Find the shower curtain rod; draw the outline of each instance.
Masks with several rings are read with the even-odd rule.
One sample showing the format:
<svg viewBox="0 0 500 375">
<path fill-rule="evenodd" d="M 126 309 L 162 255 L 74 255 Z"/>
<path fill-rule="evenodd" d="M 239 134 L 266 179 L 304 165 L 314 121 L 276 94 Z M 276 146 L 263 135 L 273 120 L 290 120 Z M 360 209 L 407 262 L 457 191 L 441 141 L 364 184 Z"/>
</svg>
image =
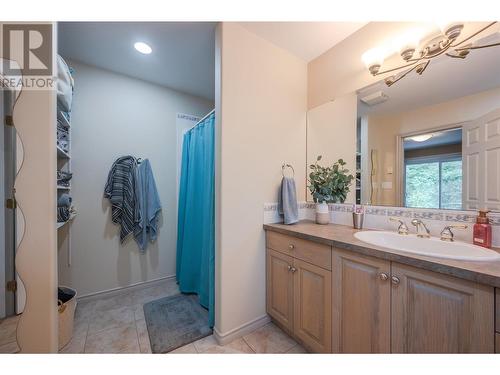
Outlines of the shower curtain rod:
<svg viewBox="0 0 500 375">
<path fill-rule="evenodd" d="M 215 108 L 212 110 L 196 123 L 193 127 L 197 126 L 199 124 L 203 121 L 213 113 L 215 112 Z"/>
</svg>

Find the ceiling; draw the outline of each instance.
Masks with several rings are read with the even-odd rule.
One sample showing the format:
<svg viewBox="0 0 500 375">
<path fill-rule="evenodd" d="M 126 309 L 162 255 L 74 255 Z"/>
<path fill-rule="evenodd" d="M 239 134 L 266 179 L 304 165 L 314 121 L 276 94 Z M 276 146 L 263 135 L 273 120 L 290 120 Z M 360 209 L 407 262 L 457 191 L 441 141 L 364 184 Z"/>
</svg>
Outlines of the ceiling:
<svg viewBox="0 0 500 375">
<path fill-rule="evenodd" d="M 215 31 L 216 23 L 210 22 L 99 22 L 60 22 L 58 29 L 59 53 L 64 57 L 147 81 L 210 100 L 214 100 L 215 80 Z M 136 41 L 144 41 L 152 47 L 153 52 L 147 56 L 139 53 L 132 47 Z"/>
<path fill-rule="evenodd" d="M 367 24 L 363 22 L 243 22 L 239 24 L 248 30 L 269 41 L 277 46 L 286 50 L 305 61 L 308 62 L 316 58 Z"/>
<path fill-rule="evenodd" d="M 385 102 L 371 107 L 361 103 L 359 107 L 360 114 L 377 114 L 402 112 L 444 102 L 495 88 L 500 87 L 500 46 L 490 48 L 474 50 L 464 59 L 454 59 L 444 56 L 432 60 L 421 76 L 415 73 L 410 74 L 392 86 L 388 88 L 382 80 L 358 92 L 358 98 L 380 90 L 390 98 Z M 500 42 L 500 33 L 494 33 L 481 42 L 487 43 Z"/>
<path fill-rule="evenodd" d="M 433 136 L 427 140 L 418 142 L 412 139 L 412 137 L 406 137 L 403 144 L 404 150 L 408 150 L 425 149 L 432 147 L 444 146 L 447 145 L 462 144 L 462 128 L 457 128 L 448 130 L 429 133 L 425 133 Z"/>
</svg>

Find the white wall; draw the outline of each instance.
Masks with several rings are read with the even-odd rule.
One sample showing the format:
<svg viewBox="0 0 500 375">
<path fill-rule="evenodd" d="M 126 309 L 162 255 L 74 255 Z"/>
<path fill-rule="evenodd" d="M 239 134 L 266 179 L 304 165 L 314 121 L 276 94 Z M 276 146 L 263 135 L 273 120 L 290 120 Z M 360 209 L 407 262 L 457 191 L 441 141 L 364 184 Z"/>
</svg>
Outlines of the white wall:
<svg viewBox="0 0 500 375">
<path fill-rule="evenodd" d="M 220 118 L 219 127 L 218 183 L 220 188 L 217 204 L 217 236 L 216 325 L 216 333 L 223 338 L 249 323 L 265 316 L 265 241 L 262 210 L 264 202 L 276 202 L 278 189 L 281 179 L 281 166 L 284 161 L 294 166 L 299 202 L 305 199 L 306 114 L 307 98 L 306 92 L 307 74 L 306 63 L 234 23 L 221 23 L 218 43 L 221 48 L 221 95 L 217 107 L 217 114 Z"/>
<path fill-rule="evenodd" d="M 80 296 L 174 275 L 175 271 L 176 235 L 176 112 L 202 116 L 213 108 L 213 103 L 146 82 L 86 65 L 75 61 L 69 61 L 75 70 L 75 88 L 72 119 L 72 170 L 74 174 L 71 193 L 78 213 L 71 226 L 72 266 L 67 267 L 67 229 L 59 230 L 59 240 L 64 243 L 59 250 L 59 282 L 76 288 Z M 102 197 L 109 169 L 117 157 L 128 154 L 150 159 L 162 205 L 158 241 L 149 245 L 145 254 L 140 254 L 132 237 L 122 246 L 119 242 L 119 227 L 112 224 L 109 202 Z"/>
</svg>

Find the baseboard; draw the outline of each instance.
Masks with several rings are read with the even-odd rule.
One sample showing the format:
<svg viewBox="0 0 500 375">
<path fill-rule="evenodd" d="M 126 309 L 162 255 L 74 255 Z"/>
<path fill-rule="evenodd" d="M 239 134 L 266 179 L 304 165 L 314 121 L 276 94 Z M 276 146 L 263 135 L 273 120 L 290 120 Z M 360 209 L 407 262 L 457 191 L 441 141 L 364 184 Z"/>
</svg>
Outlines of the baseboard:
<svg viewBox="0 0 500 375">
<path fill-rule="evenodd" d="M 223 334 L 219 332 L 215 327 L 214 330 L 214 336 L 217 341 L 219 345 L 225 345 L 247 334 L 252 332 L 261 327 L 265 325 L 271 321 L 270 317 L 266 314 L 254 320 L 244 324 Z"/>
<path fill-rule="evenodd" d="M 112 297 L 123 294 L 155 286 L 159 285 L 163 282 L 173 279 L 175 279 L 175 275 L 171 276 L 168 276 L 152 280 L 136 283 L 127 286 L 114 288 L 109 290 L 101 291 L 80 296 L 77 296 L 77 300 L 82 302 L 85 301 L 87 302 L 105 297 Z"/>
</svg>

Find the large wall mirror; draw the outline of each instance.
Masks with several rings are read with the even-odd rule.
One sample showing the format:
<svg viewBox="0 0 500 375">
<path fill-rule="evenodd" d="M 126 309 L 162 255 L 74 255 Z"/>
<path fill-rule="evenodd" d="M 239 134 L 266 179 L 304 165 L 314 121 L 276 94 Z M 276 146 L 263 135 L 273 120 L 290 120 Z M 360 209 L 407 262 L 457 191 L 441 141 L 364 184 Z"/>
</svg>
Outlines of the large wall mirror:
<svg viewBox="0 0 500 375">
<path fill-rule="evenodd" d="M 357 177 L 345 202 L 369 205 L 383 205 L 419 208 L 469 210 L 483 208 L 500 212 L 500 47 L 475 51 L 464 59 L 443 58 L 432 61 L 422 75 L 413 73 L 389 87 L 382 81 L 364 88 L 355 93 L 313 109 L 308 114 L 307 163 L 314 163 L 316 155 L 325 155 L 327 163 L 340 158 L 346 159 L 349 169 Z"/>
</svg>

